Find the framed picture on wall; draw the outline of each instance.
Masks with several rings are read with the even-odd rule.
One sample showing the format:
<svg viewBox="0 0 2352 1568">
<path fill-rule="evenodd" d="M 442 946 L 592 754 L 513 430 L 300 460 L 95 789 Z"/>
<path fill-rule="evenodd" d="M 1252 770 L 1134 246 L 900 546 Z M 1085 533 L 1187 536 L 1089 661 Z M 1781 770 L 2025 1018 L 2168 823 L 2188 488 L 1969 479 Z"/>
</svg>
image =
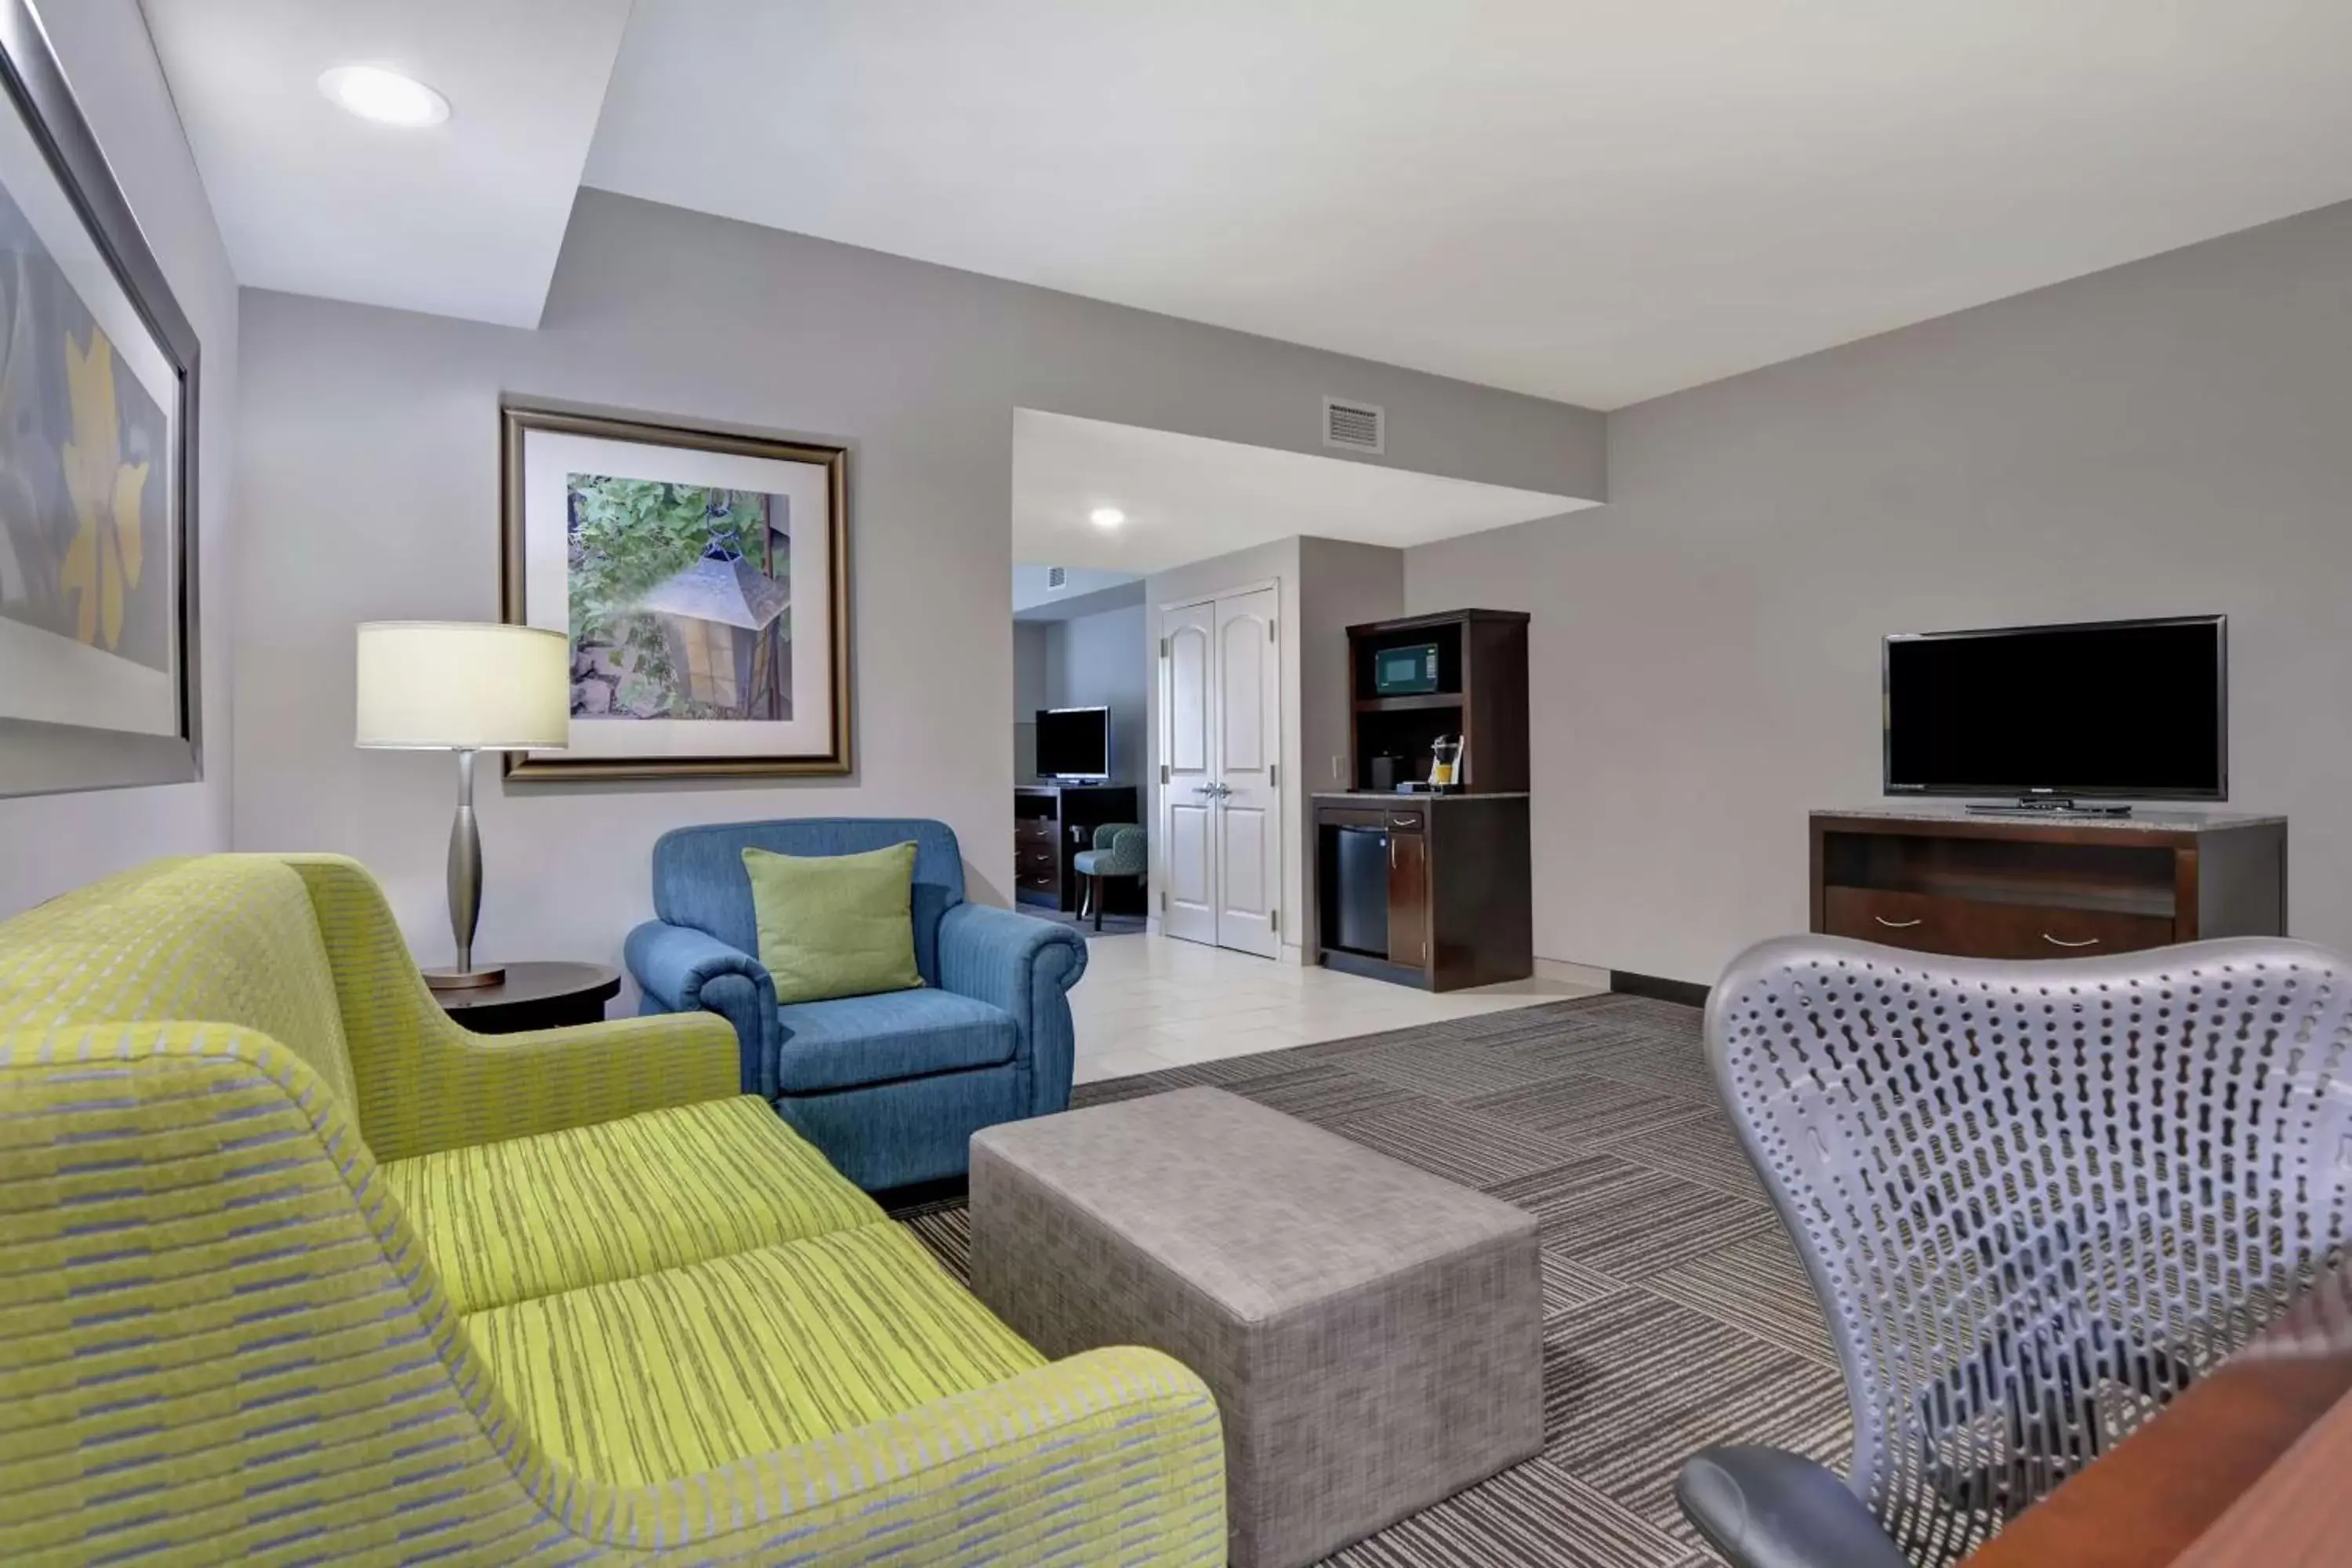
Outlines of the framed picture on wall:
<svg viewBox="0 0 2352 1568">
<path fill-rule="evenodd" d="M 507 773 L 517 778 L 646 779 L 706 775 L 847 773 L 851 766 L 845 448 L 540 407 L 509 401 L 503 407 L 503 613 L 506 620 L 565 632 L 572 647 L 571 728 L 565 751 L 507 753 Z"/>
<path fill-rule="evenodd" d="M 26 0 L 0 0 L 0 795 L 26 795 L 194 781 L 202 775 L 194 503 L 198 344 L 127 204 Z"/>
</svg>

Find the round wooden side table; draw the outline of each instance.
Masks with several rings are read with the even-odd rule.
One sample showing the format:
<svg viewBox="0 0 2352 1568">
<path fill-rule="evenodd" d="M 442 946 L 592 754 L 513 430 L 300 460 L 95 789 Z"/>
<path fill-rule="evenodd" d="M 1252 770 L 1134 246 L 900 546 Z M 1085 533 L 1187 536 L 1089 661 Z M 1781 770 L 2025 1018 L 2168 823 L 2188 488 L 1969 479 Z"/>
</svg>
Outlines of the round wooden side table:
<svg viewBox="0 0 2352 1568">
<path fill-rule="evenodd" d="M 434 995 L 449 1016 L 471 1032 L 499 1034 L 603 1021 L 605 1003 L 618 993 L 621 982 L 618 971 L 606 965 L 564 962 L 525 962 L 505 963 L 506 978 L 498 984 L 463 990 L 435 992 Z"/>
</svg>

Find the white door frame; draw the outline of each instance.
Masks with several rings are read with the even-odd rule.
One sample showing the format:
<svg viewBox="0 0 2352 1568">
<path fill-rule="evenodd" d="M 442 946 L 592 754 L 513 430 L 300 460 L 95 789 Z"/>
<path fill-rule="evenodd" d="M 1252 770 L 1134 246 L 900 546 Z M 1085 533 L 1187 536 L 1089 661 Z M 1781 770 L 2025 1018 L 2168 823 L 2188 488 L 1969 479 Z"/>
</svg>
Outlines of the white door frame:
<svg viewBox="0 0 2352 1568">
<path fill-rule="evenodd" d="M 1286 914 L 1281 907 L 1288 872 L 1283 854 L 1286 828 L 1279 766 L 1289 735 L 1284 724 L 1282 665 L 1284 657 L 1281 578 L 1276 575 L 1160 602 L 1153 607 L 1155 687 L 1159 705 L 1154 730 L 1156 766 L 1145 782 L 1151 794 L 1151 879 L 1160 894 L 1148 912 L 1147 929 L 1156 934 L 1171 934 L 1166 900 L 1171 885 L 1171 785 L 1172 739 L 1172 673 L 1169 658 L 1167 619 L 1171 612 L 1209 606 L 1213 645 L 1214 638 L 1214 605 L 1220 601 L 1270 590 L 1275 595 L 1275 659 L 1270 677 L 1270 700 L 1275 733 L 1268 789 L 1274 797 L 1265 816 L 1271 834 L 1266 849 L 1273 896 L 1274 956 L 1278 960 L 1286 952 L 1279 928 Z M 1193 934 L 1192 940 L 1217 941 L 1214 935 Z M 1212 849 L 1222 854 L 1222 847 L 1212 840 Z"/>
</svg>

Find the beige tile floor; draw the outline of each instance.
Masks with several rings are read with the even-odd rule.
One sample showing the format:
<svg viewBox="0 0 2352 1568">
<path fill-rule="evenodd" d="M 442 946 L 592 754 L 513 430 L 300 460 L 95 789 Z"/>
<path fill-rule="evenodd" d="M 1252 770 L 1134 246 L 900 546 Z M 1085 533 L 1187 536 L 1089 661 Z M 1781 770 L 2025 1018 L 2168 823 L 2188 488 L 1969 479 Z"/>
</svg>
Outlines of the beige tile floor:
<svg viewBox="0 0 2352 1568">
<path fill-rule="evenodd" d="M 1591 987 L 1542 978 L 1439 994 L 1316 967 L 1300 966 L 1155 935 L 1090 936 L 1089 967 L 1070 997 L 1076 1026 L 1075 1079 L 1079 1082 L 1139 1074 L 1186 1064 L 1432 1023 L 1595 993 Z"/>
</svg>

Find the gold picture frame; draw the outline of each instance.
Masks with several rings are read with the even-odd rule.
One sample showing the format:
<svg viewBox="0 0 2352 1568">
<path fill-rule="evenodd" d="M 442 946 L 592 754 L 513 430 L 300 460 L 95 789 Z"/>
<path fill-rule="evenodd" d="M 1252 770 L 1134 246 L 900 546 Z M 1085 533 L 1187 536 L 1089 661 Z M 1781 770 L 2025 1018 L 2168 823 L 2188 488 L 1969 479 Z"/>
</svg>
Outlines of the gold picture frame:
<svg viewBox="0 0 2352 1568">
<path fill-rule="evenodd" d="M 572 744 L 563 752 L 506 752 L 505 776 L 525 781 L 838 775 L 853 771 L 846 447 L 813 441 L 733 432 L 508 399 L 501 402 L 501 619 L 564 631 L 573 646 Z M 802 515 L 821 495 L 824 520 L 813 529 Z"/>
</svg>

